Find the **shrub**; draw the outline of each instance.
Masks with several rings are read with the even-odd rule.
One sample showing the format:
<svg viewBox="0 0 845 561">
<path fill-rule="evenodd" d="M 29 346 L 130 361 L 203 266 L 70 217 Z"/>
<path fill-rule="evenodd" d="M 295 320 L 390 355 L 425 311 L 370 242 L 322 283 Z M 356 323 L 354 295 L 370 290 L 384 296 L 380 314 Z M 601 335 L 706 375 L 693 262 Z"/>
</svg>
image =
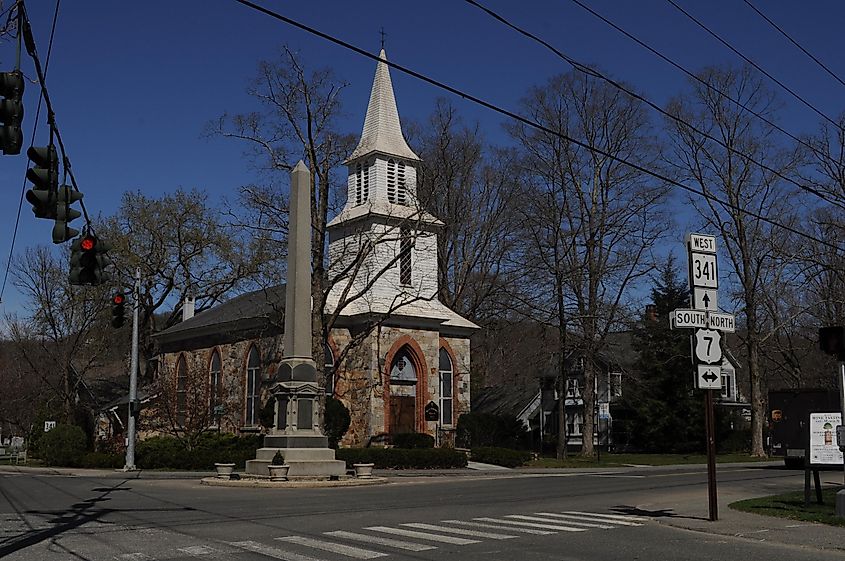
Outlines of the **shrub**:
<svg viewBox="0 0 845 561">
<path fill-rule="evenodd" d="M 339 442 L 347 431 L 351 422 L 350 412 L 339 399 L 328 396 L 325 401 L 324 422 L 324 430 L 329 442 L 330 447 L 337 449 Z"/>
<path fill-rule="evenodd" d="M 442 448 L 436 449 L 367 448 L 342 448 L 337 450 L 336 457 L 346 462 L 347 468 L 351 468 L 355 463 L 373 463 L 375 468 L 384 469 L 437 469 L 460 468 L 465 467 L 467 462 L 466 455 L 453 449 Z"/>
<path fill-rule="evenodd" d="M 177 438 L 166 436 L 158 436 L 139 442 L 136 452 L 136 464 L 142 469 L 159 469 L 212 470 L 216 462 L 227 463 L 234 463 L 239 467 L 243 467 L 246 461 L 256 457 L 256 450 L 261 446 L 263 437 L 259 435 L 240 437 L 228 434 L 206 433 L 201 435 L 193 449 L 189 450 Z"/>
<path fill-rule="evenodd" d="M 511 468 L 521 466 L 527 463 L 530 459 L 530 453 L 526 451 L 515 450 L 506 448 L 494 447 L 478 447 L 471 449 L 471 459 L 477 462 L 497 465 Z"/>
<path fill-rule="evenodd" d="M 456 432 L 456 441 L 459 446 L 467 448 L 490 447 L 527 448 L 529 435 L 523 423 L 514 417 L 482 413 L 465 413 L 459 417 Z"/>
<path fill-rule="evenodd" d="M 278 466 L 285 465 L 285 459 L 281 452 L 282 451 L 276 451 L 271 461 L 271 465 Z"/>
<path fill-rule="evenodd" d="M 427 434 L 421 433 L 400 433 L 392 436 L 392 443 L 396 448 L 409 449 L 421 449 L 434 448 L 435 441 L 433 437 Z"/>
<path fill-rule="evenodd" d="M 83 429 L 75 425 L 58 424 L 40 439 L 38 445 L 38 454 L 46 466 L 77 466 L 87 448 L 87 438 Z"/>
<path fill-rule="evenodd" d="M 78 462 L 79 467 L 98 469 L 116 469 L 125 466 L 125 456 L 113 453 L 95 452 L 90 452 L 83 455 Z"/>
</svg>

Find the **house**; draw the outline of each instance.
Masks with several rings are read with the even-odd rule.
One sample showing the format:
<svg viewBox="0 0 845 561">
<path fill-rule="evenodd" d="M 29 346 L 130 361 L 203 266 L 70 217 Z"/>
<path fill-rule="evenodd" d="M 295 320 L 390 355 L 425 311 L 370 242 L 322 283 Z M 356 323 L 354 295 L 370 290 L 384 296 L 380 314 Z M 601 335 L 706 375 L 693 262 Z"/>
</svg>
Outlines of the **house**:
<svg viewBox="0 0 845 561">
<path fill-rule="evenodd" d="M 374 79 L 360 142 L 345 163 L 348 171 L 347 200 L 343 210 L 328 223 L 329 253 L 329 278 L 341 277 L 328 293 L 325 313 L 338 315 L 326 342 L 327 392 L 343 402 L 350 412 L 352 422 L 342 444 L 360 446 L 396 433 L 422 432 L 436 436 L 442 443 L 453 440 L 458 417 L 470 409 L 470 336 L 478 327 L 438 301 L 437 237 L 443 223 L 420 207 L 416 197 L 418 159 L 403 136 L 388 67 L 383 49 Z M 159 373 L 166 381 L 161 399 L 173 401 L 175 425 L 188 425 L 194 408 L 201 427 L 212 426 L 231 433 L 261 431 L 261 415 L 283 354 L 284 285 L 244 294 L 192 317 L 156 335 L 161 351 Z M 437 406 L 436 419 L 424 414 Z"/>
</svg>

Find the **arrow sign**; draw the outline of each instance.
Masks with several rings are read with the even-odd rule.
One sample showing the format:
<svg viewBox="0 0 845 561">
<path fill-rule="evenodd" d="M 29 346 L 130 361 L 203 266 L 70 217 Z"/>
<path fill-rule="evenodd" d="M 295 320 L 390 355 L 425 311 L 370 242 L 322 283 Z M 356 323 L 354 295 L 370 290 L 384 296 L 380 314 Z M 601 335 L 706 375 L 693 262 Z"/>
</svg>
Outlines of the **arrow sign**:
<svg viewBox="0 0 845 561">
<path fill-rule="evenodd" d="M 714 289 L 699 287 L 693 287 L 692 294 L 692 300 L 693 308 L 699 310 L 714 311 L 718 309 L 718 290 Z"/>
<path fill-rule="evenodd" d="M 695 383 L 696 389 L 721 389 L 721 371 L 719 366 L 703 365 L 698 365 L 697 370 Z"/>
<path fill-rule="evenodd" d="M 712 364 L 720 362 L 722 358 L 721 346 L 720 345 L 721 336 L 719 332 L 711 329 L 697 329 L 695 332 L 695 352 L 696 358 L 700 361 L 708 364 Z"/>
</svg>

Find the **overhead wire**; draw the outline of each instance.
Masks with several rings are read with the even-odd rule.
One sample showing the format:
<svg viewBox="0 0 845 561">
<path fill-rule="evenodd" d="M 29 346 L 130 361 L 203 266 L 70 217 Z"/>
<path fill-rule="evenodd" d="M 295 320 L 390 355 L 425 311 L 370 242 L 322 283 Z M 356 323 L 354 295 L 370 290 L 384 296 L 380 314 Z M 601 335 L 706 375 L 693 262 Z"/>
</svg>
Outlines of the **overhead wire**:
<svg viewBox="0 0 845 561">
<path fill-rule="evenodd" d="M 464 0 L 468 3 L 480 9 L 501 23 L 521 34 L 541 44 L 572 66 L 575 70 L 603 81 L 643 103 L 679 124 L 718 144 L 732 153 L 736 154 L 789 183 L 833 205 L 845 210 L 845 204 L 833 199 L 829 199 L 826 194 L 812 187 L 804 185 L 759 161 L 752 156 L 730 146 L 725 142 L 690 123 L 680 117 L 665 110 L 649 99 L 604 74 L 598 70 L 578 61 L 564 53 L 540 37 L 516 25 L 494 11 L 474 0 Z"/>
<path fill-rule="evenodd" d="M 745 4 L 751 8 L 755 12 L 772 27 L 782 35 L 790 42 L 825 71 L 828 74 L 843 86 L 845 86 L 845 82 L 832 70 L 823 62 L 815 56 L 800 44 L 782 28 L 748 0 L 743 0 Z"/>
<path fill-rule="evenodd" d="M 531 127 L 554 136 L 615 161 L 667 183 L 736 211 L 838 251 L 843 250 L 838 246 L 785 224 L 780 223 L 756 212 L 745 209 L 711 194 L 686 185 L 655 171 L 651 170 L 565 134 L 551 129 L 518 114 L 399 64 L 384 59 L 361 48 L 248 0 L 233 0 L 238 3 L 292 26 L 343 47 L 369 59 L 386 64 L 390 67 L 439 88 Z"/>
<path fill-rule="evenodd" d="M 710 91 L 728 100 L 794 141 L 809 149 L 820 158 L 826 159 L 835 164 L 839 164 L 833 157 L 821 151 L 814 145 L 785 129 L 761 113 L 729 94 L 716 87 L 682 65 L 656 49 L 584 3 L 580 0 L 570 0 L 575 4 L 657 57 L 678 70 Z"/>
<path fill-rule="evenodd" d="M 7 283 L 17 237 L 26 189 L 26 177 L 24 174 L 20 196 L 9 253 L 7 260 L 2 283 L 0 287 L 0 302 L 1 304 Z M 50 57 L 52 52 L 53 42 L 59 11 L 61 0 L 57 0 L 52 22 L 47 54 L 45 61 L 44 71 L 45 77 L 49 66 Z M 43 99 L 43 89 L 39 95 L 36 111 L 31 134 L 29 148 L 34 145 Z M 23 19 L 26 15 L 22 12 L 17 16 L 19 17 L 18 30 L 18 42 L 22 41 L 22 37 Z M 18 59 L 16 67 L 19 71 L 20 67 L 20 44 L 18 50 Z M 12 6 L 18 6 L 23 7 L 23 2 L 17 2 Z M 28 160 L 26 166 L 28 169 Z"/>
<path fill-rule="evenodd" d="M 711 36 L 746 62 L 779 86 L 801 103 L 821 117 L 839 129 L 844 130 L 841 124 L 827 115 L 792 89 L 763 68 L 724 39 L 673 0 L 665 0 L 671 5 Z"/>
</svg>

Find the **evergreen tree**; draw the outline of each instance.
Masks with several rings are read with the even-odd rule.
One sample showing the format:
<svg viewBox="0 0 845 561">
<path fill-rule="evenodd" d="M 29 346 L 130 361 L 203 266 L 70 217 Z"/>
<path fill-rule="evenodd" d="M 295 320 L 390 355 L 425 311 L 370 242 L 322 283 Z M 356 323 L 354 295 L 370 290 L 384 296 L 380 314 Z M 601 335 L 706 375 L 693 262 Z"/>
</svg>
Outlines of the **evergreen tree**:
<svg viewBox="0 0 845 561">
<path fill-rule="evenodd" d="M 626 387 L 625 394 L 613 411 L 614 432 L 619 435 L 618 441 L 633 449 L 649 452 L 703 452 L 705 444 L 702 394 L 694 391 L 688 330 L 670 330 L 668 319 L 671 310 L 689 307 L 689 295 L 687 285 L 679 276 L 674 257 L 670 255 L 662 267 L 651 291 L 654 308 L 645 314 L 639 325 L 635 328 L 633 344 L 639 355 L 636 365 L 636 375 Z"/>
</svg>

